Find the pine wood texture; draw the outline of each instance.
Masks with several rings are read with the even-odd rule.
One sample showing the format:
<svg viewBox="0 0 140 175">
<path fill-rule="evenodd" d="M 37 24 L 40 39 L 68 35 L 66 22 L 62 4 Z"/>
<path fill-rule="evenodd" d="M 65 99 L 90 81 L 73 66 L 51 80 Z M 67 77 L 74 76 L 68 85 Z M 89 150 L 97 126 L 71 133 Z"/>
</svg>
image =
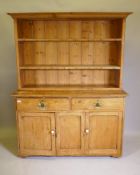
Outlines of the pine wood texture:
<svg viewBox="0 0 140 175">
<path fill-rule="evenodd" d="M 55 137 L 51 132 L 55 130 L 55 121 L 54 114 L 52 113 L 44 113 L 46 114 L 38 113 L 19 113 L 17 118 L 19 125 L 19 137 L 20 149 L 20 153 L 18 154 L 25 155 L 55 155 Z"/>
<path fill-rule="evenodd" d="M 104 153 L 109 154 L 114 154 L 114 155 L 118 153 L 117 147 L 121 147 L 120 146 L 119 138 L 116 138 L 120 136 L 118 135 L 119 131 L 119 128 L 122 128 L 122 124 L 121 122 L 122 118 L 122 114 L 118 112 L 92 112 L 94 113 L 89 113 L 87 114 L 86 123 L 86 128 L 89 128 L 89 133 L 87 134 L 86 143 L 86 148 L 87 154 L 92 155 L 100 154 Z"/>
<path fill-rule="evenodd" d="M 128 95 L 122 88 L 122 77 L 124 50 L 124 41 L 126 17 L 132 13 L 128 12 L 109 13 L 105 12 L 74 12 L 72 13 L 8 13 L 14 20 L 15 35 L 18 81 L 18 90 L 13 95 L 16 99 L 17 120 L 18 140 L 18 146 L 19 156 L 68 156 L 110 156 L 119 157 L 122 153 L 122 145 L 124 114 L 124 98 Z"/>
<path fill-rule="evenodd" d="M 123 98 L 100 98 L 102 99 L 98 98 L 73 98 L 72 101 L 72 109 L 75 110 L 122 110 L 123 108 L 123 102 L 124 104 Z"/>
<path fill-rule="evenodd" d="M 83 134 L 84 132 L 85 118 L 83 113 L 73 112 L 66 112 L 64 113 L 60 112 L 62 113 L 57 113 L 56 118 L 57 131 L 56 144 L 57 154 L 60 155 L 83 155 L 84 153 L 84 139 Z"/>
<path fill-rule="evenodd" d="M 30 111 L 34 112 L 51 111 L 56 111 L 60 110 L 61 111 L 65 110 L 69 110 L 70 106 L 69 101 L 67 98 L 59 98 L 61 99 L 55 98 L 33 98 L 35 99 L 29 98 L 24 98 L 20 99 L 17 99 L 17 110 L 20 111 L 27 112 L 25 111 L 30 112 Z M 41 105 L 42 102 L 42 107 Z"/>
</svg>

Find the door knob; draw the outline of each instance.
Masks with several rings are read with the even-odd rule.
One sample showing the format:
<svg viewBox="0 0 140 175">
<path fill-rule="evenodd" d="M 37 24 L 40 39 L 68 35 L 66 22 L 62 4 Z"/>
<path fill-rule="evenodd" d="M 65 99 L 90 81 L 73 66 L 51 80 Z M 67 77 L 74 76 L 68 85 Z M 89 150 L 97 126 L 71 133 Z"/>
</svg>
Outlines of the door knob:
<svg viewBox="0 0 140 175">
<path fill-rule="evenodd" d="M 19 99 L 17 99 L 17 103 L 21 103 L 22 101 Z"/>
<path fill-rule="evenodd" d="M 55 134 L 55 130 L 53 128 L 51 131 L 51 135 L 54 136 Z"/>
<path fill-rule="evenodd" d="M 89 133 L 89 129 L 85 129 L 85 133 L 88 134 Z"/>
</svg>

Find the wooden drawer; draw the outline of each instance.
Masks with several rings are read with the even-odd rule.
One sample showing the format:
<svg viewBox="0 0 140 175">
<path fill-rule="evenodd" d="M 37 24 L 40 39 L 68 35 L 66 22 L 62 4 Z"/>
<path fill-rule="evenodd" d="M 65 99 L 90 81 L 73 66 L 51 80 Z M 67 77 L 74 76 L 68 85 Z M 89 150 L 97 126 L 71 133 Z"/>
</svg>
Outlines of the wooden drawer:
<svg viewBox="0 0 140 175">
<path fill-rule="evenodd" d="M 123 109 L 123 102 L 124 102 L 123 98 L 73 98 L 72 101 L 72 109 L 75 110 L 107 110 L 105 109 L 110 110 L 118 110 Z"/>
<path fill-rule="evenodd" d="M 25 111 L 33 112 L 54 111 L 59 110 L 57 111 L 62 110 L 68 110 L 70 105 L 69 104 L 69 100 L 66 98 L 47 98 L 43 99 L 39 98 L 18 98 L 17 101 L 17 109 L 18 111 L 22 111 L 27 112 Z"/>
</svg>

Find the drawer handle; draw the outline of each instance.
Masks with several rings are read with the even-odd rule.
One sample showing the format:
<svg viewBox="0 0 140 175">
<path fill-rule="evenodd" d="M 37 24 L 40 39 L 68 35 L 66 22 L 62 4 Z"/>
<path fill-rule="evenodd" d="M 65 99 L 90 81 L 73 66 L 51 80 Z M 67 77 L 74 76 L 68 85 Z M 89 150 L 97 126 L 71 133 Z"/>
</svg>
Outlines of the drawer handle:
<svg viewBox="0 0 140 175">
<path fill-rule="evenodd" d="M 100 108 L 102 106 L 100 102 L 98 100 L 95 105 L 95 108 Z"/>
<path fill-rule="evenodd" d="M 85 129 L 85 134 L 88 134 L 89 133 L 89 129 Z"/>
<path fill-rule="evenodd" d="M 47 107 L 45 103 L 44 104 L 44 100 L 41 100 L 38 104 L 38 108 L 41 110 L 45 110 Z"/>
</svg>

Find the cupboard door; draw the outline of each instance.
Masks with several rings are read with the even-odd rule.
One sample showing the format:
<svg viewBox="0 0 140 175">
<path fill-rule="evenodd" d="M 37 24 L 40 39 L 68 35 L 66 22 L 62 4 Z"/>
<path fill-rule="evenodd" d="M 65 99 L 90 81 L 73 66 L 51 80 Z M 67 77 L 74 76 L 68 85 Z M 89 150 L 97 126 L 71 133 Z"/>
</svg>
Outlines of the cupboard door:
<svg viewBox="0 0 140 175">
<path fill-rule="evenodd" d="M 61 113 L 57 113 L 56 119 L 57 135 L 56 140 L 57 150 L 57 154 L 60 155 L 80 155 L 84 154 L 84 137 L 83 137 L 85 121 L 85 117 L 83 113 L 75 112 L 65 112 Z"/>
<path fill-rule="evenodd" d="M 86 153 L 90 155 L 116 155 L 120 154 L 121 144 L 121 138 L 122 120 L 122 113 L 120 112 L 95 112 L 91 113 L 87 113 L 86 120 L 86 146 L 85 144 Z"/>
<path fill-rule="evenodd" d="M 18 119 L 19 138 L 19 154 L 24 156 L 29 155 L 55 155 L 55 121 L 54 114 L 52 113 L 18 113 L 17 119 Z"/>
</svg>

